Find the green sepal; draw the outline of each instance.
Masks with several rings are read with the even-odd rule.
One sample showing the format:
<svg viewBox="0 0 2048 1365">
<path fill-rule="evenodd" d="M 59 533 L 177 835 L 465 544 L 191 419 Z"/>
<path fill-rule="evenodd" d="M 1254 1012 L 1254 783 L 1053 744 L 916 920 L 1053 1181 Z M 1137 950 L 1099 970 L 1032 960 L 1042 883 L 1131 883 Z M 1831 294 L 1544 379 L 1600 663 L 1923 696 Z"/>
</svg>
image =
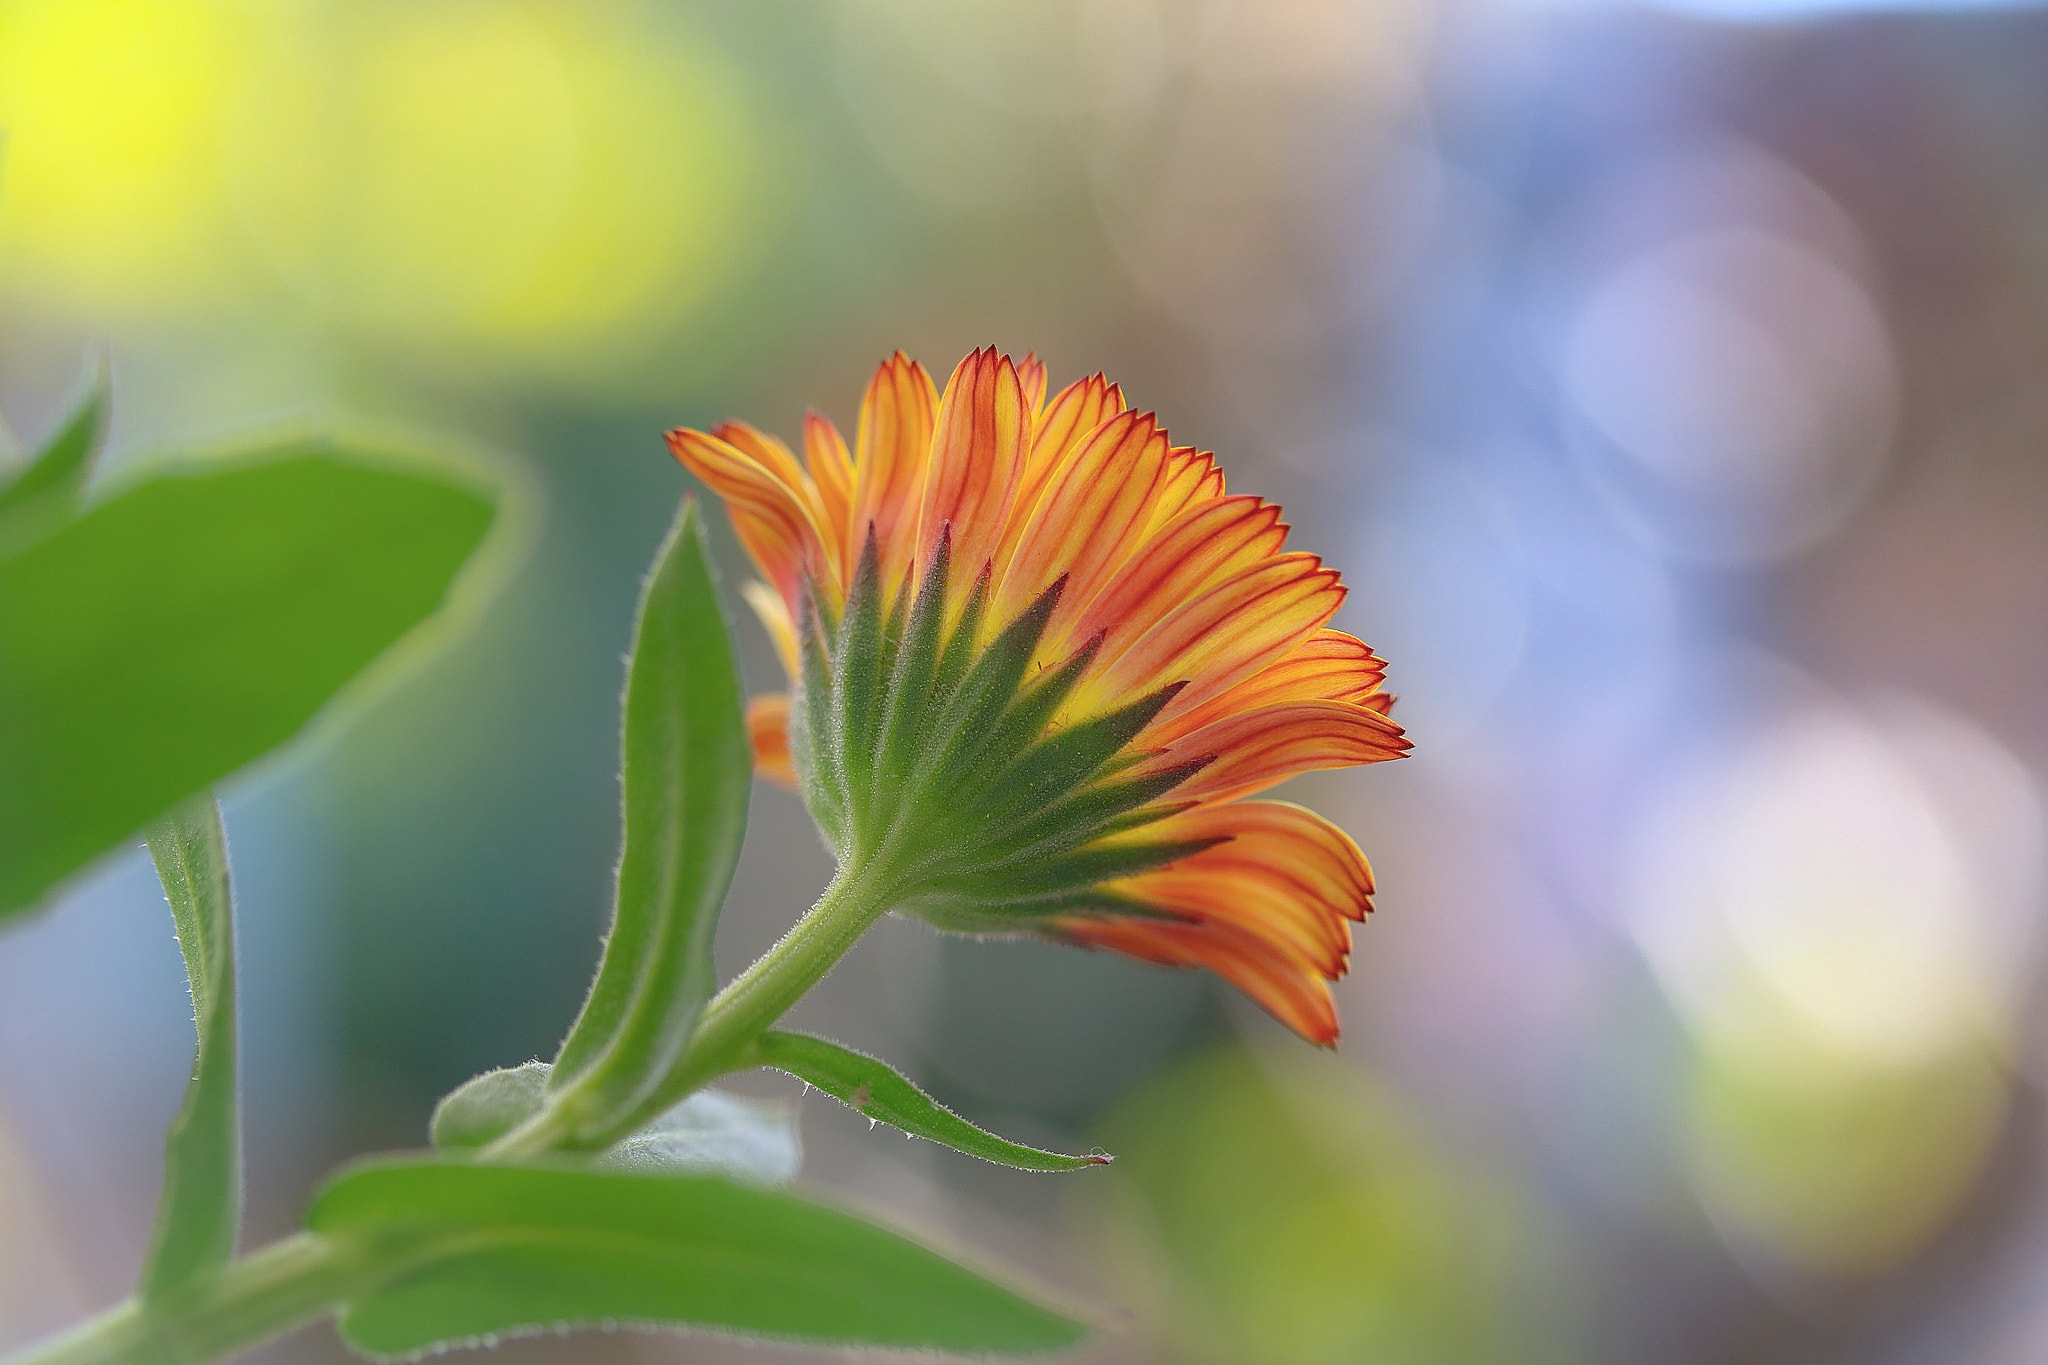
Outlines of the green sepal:
<svg viewBox="0 0 2048 1365">
<path fill-rule="evenodd" d="M 849 832 L 844 776 L 840 761 L 828 636 L 815 595 L 806 593 L 799 636 L 801 682 L 793 699 L 791 722 L 792 756 L 806 804 L 830 847 L 844 860 Z"/>
<path fill-rule="evenodd" d="M 1182 689 L 1174 683 L 1107 714 L 1066 721 L 1060 717 L 1102 648 L 1099 634 L 1051 668 L 1035 662 L 1067 585 L 1062 576 L 986 640 L 981 636 L 992 589 L 988 567 L 956 603 L 950 534 L 943 527 L 921 578 L 909 573 L 888 611 L 883 610 L 876 543 L 870 535 L 835 633 L 807 603 L 800 632 L 801 676 L 792 716 L 792 745 L 804 794 L 842 865 L 866 866 L 904 911 L 950 928 L 970 919 L 978 929 L 1025 930 L 1101 880 L 1134 875 L 1211 846 L 1203 841 L 1121 838 L 1185 807 L 1161 801 L 1209 761 L 1206 756 L 1138 777 L 1129 774 L 1146 756 L 1130 746 Z"/>
<path fill-rule="evenodd" d="M 1196 840 L 1157 840 L 1089 846 L 1060 856 L 1041 859 L 997 872 L 974 874 L 951 880 L 947 887 L 968 899 L 1025 903 L 1037 898 L 1067 895 L 1101 882 L 1133 876 L 1197 854 L 1226 840 L 1213 838 Z"/>
<path fill-rule="evenodd" d="M 849 593 L 836 640 L 832 663 L 836 705 L 835 727 L 844 798 L 852 836 L 857 840 L 869 832 L 878 747 L 885 702 L 885 685 L 892 654 L 884 627 L 877 543 L 871 527 Z"/>
<path fill-rule="evenodd" d="M 1089 785 L 1047 806 L 1038 816 L 1017 820 L 1000 836 L 991 836 L 981 847 L 981 856 L 965 870 L 970 873 L 996 874 L 1071 851 L 1088 843 L 1154 823 L 1182 807 L 1154 805 L 1155 800 L 1203 766 L 1198 763 L 1177 766 L 1155 776 Z"/>
<path fill-rule="evenodd" d="M 1101 1153 L 1073 1156 L 1025 1146 L 989 1133 L 947 1109 L 883 1061 L 822 1038 L 794 1032 L 771 1031 L 762 1035 L 753 1046 L 752 1061 L 788 1073 L 846 1104 L 864 1116 L 981 1159 L 1023 1170 L 1061 1172 L 1108 1164 L 1113 1158 Z"/>
<path fill-rule="evenodd" d="M 1102 772 L 1182 687 L 1177 683 L 1135 703 L 1100 717 L 1062 728 L 1029 747 L 989 784 L 997 798 L 996 817 L 1006 822 L 1018 819 L 1077 789 Z M 1149 794 L 1131 804 L 1151 799 Z"/>
<path fill-rule="evenodd" d="M 894 775 L 911 772 L 922 721 L 935 707 L 939 699 L 939 671 L 951 553 L 950 526 L 942 528 L 931 565 L 909 611 L 889 685 L 889 705 L 879 746 L 880 771 Z"/>
</svg>

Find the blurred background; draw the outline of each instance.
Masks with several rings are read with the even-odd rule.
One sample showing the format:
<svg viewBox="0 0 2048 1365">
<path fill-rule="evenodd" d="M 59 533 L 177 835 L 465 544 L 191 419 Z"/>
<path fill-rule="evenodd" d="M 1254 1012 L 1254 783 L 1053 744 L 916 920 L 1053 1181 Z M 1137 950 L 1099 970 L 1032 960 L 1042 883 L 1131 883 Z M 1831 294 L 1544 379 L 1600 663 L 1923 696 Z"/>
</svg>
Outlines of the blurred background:
<svg viewBox="0 0 2048 1365">
<path fill-rule="evenodd" d="M 616 842 L 616 696 L 636 582 L 686 482 L 658 434 L 739 414 L 792 437 L 808 403 L 849 427 L 868 370 L 900 346 L 942 375 L 975 344 L 1039 352 L 1059 384 L 1099 367 L 1289 518 L 1353 585 L 1340 624 L 1386 654 L 1415 757 L 1297 784 L 1373 856 L 1383 892 L 1342 986 L 1343 1049 L 1315 1054 L 1210 981 L 1076 952 L 883 926 L 801 1009 L 804 1023 L 894 1059 L 961 1111 L 1019 1139 L 1109 1147 L 1116 1167 L 1062 1178 L 1013 1173 L 889 1134 L 814 1096 L 802 1109 L 811 1179 L 1117 1309 L 1086 1361 L 1246 1365 L 1857 1362 L 2028 1365 L 2048 1357 L 2042 780 L 2048 747 L 2048 12 L 1849 0 L 820 0 L 775 6 L 636 0 L 0 0 L 0 404 L 28 442 L 62 412 L 96 346 L 114 357 L 116 462 L 310 415 L 434 432 L 529 466 L 547 493 L 533 555 L 478 629 L 356 718 L 245 777 L 227 799 L 242 912 L 255 1237 L 289 1228 L 317 1174 L 351 1153 L 419 1144 L 435 1097 L 474 1072 L 552 1052 L 593 966 Z M 125 1294 L 149 1232 L 161 1140 L 190 1059 L 189 1008 L 162 899 L 140 854 L 114 861 L 0 944 L 0 1348 L 27 1342 Z M 772 941 L 824 885 L 829 863 L 794 796 L 763 788 L 719 949 L 727 973 Z M 508 1345 L 514 1362 L 778 1361 L 798 1353 L 632 1334 Z M 320 1327 L 262 1352 L 271 1363 L 343 1359 Z M 777 685 L 767 642 L 743 620 L 750 679 Z"/>
</svg>

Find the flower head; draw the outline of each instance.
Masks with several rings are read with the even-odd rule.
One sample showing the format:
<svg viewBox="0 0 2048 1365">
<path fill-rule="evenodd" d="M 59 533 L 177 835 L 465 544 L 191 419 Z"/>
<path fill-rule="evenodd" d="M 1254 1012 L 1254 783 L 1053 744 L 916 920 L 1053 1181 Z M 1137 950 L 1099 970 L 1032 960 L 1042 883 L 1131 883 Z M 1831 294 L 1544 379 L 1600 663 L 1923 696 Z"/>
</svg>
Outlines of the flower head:
<svg viewBox="0 0 2048 1365">
<path fill-rule="evenodd" d="M 1371 910 L 1372 874 L 1354 842 L 1327 820 L 1294 804 L 1243 799 L 1300 772 L 1398 758 L 1409 745 L 1388 713 L 1382 663 L 1357 638 L 1326 628 L 1345 591 L 1317 556 L 1288 550 L 1279 507 L 1227 491 L 1212 454 L 1172 443 L 1154 415 L 1127 409 L 1120 388 L 1095 374 L 1047 398 L 1044 366 L 985 349 L 962 360 L 941 395 L 922 366 L 897 353 L 866 388 L 853 451 L 826 418 L 806 417 L 803 457 L 744 422 L 668 433 L 674 454 L 725 500 L 737 534 L 766 579 L 748 594 L 776 641 L 793 690 L 755 699 L 747 717 L 760 770 L 796 784 L 838 857 L 885 880 L 898 908 L 948 930 L 1036 933 L 1153 962 L 1213 969 L 1307 1039 L 1329 1044 L 1339 1031 L 1328 985 L 1347 968 L 1351 926 Z"/>
</svg>

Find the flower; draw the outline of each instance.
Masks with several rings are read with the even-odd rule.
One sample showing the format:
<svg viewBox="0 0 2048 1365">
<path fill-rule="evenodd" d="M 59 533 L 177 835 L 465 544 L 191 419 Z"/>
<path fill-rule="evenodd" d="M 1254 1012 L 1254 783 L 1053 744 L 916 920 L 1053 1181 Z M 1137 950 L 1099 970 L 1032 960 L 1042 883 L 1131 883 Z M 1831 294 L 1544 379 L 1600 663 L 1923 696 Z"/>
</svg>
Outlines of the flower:
<svg viewBox="0 0 2048 1365">
<path fill-rule="evenodd" d="M 802 456 L 744 422 L 667 434 L 676 457 L 724 500 L 737 535 L 765 578 L 747 591 L 780 650 L 793 691 L 755 699 L 747 718 L 760 771 L 797 785 L 840 861 L 886 883 L 894 906 L 947 930 L 1033 933 L 1223 976 L 1305 1038 L 1329 1045 L 1339 1032 L 1329 985 L 1347 969 L 1352 924 L 1369 914 L 1374 883 L 1366 860 L 1345 832 L 1300 805 L 1246 798 L 1300 772 L 1397 758 L 1409 748 L 1382 688 L 1384 666 L 1360 640 L 1326 626 L 1345 595 L 1336 573 L 1311 554 L 1287 551 L 1279 507 L 1226 489 L 1213 454 L 1172 444 L 1154 414 L 1127 409 L 1120 387 L 1093 374 L 1046 400 L 1046 369 L 1031 355 L 1016 363 L 991 348 L 968 355 L 939 394 L 924 368 L 898 352 L 866 387 L 853 451 L 825 417 L 806 416 Z"/>
</svg>

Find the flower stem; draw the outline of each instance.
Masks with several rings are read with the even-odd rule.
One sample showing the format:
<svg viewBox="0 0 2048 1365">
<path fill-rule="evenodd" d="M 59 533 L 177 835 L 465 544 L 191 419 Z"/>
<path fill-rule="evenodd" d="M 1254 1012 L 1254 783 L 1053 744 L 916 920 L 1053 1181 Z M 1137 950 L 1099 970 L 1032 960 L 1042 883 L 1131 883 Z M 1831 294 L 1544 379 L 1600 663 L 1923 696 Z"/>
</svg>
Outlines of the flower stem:
<svg viewBox="0 0 2048 1365">
<path fill-rule="evenodd" d="M 545 1110 L 483 1150 L 485 1160 L 520 1160 L 572 1145 L 601 1148 L 622 1139 L 714 1079 L 747 1066 L 753 1042 L 826 975 L 859 937 L 893 906 L 894 897 L 884 878 L 843 865 L 814 906 L 766 953 L 708 1002 L 686 1047 L 660 1086 L 612 1131 L 593 1141 L 575 1141 L 576 1118 L 565 1112 Z"/>
<path fill-rule="evenodd" d="M 312 1233 L 297 1233 L 234 1262 L 189 1294 L 166 1301 L 133 1298 L 57 1338 L 10 1358 L 5 1365 L 199 1365 L 237 1353 L 327 1314 L 351 1292 L 359 1273 L 329 1240 Z"/>
<path fill-rule="evenodd" d="M 667 1081 L 643 1108 L 643 1123 L 718 1076 L 745 1065 L 752 1044 L 830 971 L 852 946 L 893 905 L 893 895 L 879 894 L 874 879 L 843 867 L 814 906 L 779 942 L 709 1002 L 680 1060 Z"/>
</svg>

